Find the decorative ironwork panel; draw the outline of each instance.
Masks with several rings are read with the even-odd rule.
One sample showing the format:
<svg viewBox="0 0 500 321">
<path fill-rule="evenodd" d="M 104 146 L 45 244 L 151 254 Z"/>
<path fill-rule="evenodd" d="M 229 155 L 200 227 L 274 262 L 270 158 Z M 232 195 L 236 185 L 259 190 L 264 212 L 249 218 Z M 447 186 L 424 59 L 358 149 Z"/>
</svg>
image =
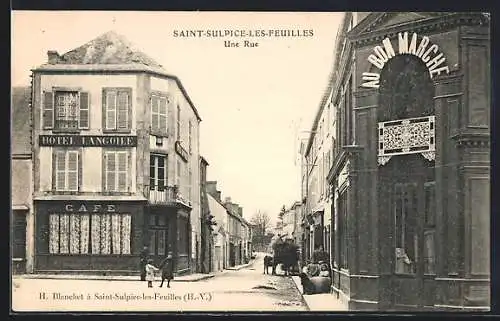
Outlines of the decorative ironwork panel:
<svg viewBox="0 0 500 321">
<path fill-rule="evenodd" d="M 378 125 L 379 136 L 378 157 L 378 161 L 379 165 L 384 165 L 389 161 L 392 156 L 399 155 L 419 153 L 430 161 L 435 160 L 435 116 L 429 116 L 425 117 L 413 118 L 380 122 Z"/>
</svg>

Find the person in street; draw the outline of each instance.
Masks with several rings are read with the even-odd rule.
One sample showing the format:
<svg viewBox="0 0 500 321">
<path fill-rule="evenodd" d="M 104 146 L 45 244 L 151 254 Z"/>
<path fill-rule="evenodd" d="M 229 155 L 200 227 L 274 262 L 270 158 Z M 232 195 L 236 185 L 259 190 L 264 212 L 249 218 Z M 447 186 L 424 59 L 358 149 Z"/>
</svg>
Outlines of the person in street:
<svg viewBox="0 0 500 321">
<path fill-rule="evenodd" d="M 145 267 L 147 263 L 148 259 L 148 247 L 144 245 L 143 249 L 140 254 L 140 279 L 141 281 L 145 281 L 146 279 L 146 272 Z"/>
<path fill-rule="evenodd" d="M 153 265 L 153 260 L 149 258 L 145 267 L 146 275 L 146 280 L 148 283 L 148 288 L 152 288 L 152 283 L 154 280 L 156 270 L 157 272 L 160 269 Z"/>
<path fill-rule="evenodd" d="M 167 288 L 170 288 L 170 281 L 174 278 L 173 271 L 173 261 L 172 252 L 169 252 L 167 256 L 162 262 L 159 267 L 162 271 L 161 283 L 159 287 L 162 287 L 165 280 L 167 280 Z"/>
</svg>

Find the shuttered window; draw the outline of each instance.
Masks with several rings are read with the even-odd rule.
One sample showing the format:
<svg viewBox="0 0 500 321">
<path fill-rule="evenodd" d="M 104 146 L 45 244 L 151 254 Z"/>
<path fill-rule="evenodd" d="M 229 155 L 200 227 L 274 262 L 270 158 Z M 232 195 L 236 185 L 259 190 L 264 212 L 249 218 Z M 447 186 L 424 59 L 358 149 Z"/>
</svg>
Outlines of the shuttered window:
<svg viewBox="0 0 500 321">
<path fill-rule="evenodd" d="M 128 151 L 104 151 L 104 190 L 110 192 L 125 192 L 129 191 L 128 177 L 129 165 L 129 155 Z"/>
<path fill-rule="evenodd" d="M 44 91 L 43 95 L 42 122 L 42 129 L 55 129 L 61 131 L 72 131 L 89 128 L 90 110 L 90 106 L 89 93 L 76 90 L 54 90 L 53 92 L 49 91 Z"/>
<path fill-rule="evenodd" d="M 157 95 L 153 95 L 151 99 L 151 128 L 153 132 L 162 134 L 167 135 L 167 101 L 168 101 L 166 97 Z"/>
<path fill-rule="evenodd" d="M 103 91 L 103 118 L 104 130 L 109 131 L 129 131 L 131 123 L 131 88 L 105 88 Z"/>
<path fill-rule="evenodd" d="M 60 191 L 78 191 L 79 187 L 79 183 L 80 163 L 79 151 L 73 150 L 58 150 L 53 153 L 54 171 L 54 186 L 55 190 Z"/>
</svg>

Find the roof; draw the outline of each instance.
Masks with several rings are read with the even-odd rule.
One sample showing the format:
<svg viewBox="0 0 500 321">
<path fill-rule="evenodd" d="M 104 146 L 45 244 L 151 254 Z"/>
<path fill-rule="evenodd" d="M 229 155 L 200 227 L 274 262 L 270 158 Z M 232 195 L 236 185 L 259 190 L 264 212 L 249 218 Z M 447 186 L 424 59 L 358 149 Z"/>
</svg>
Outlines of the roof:
<svg viewBox="0 0 500 321">
<path fill-rule="evenodd" d="M 172 79 L 176 82 L 184 96 L 190 105 L 199 121 L 202 120 L 194 104 L 187 93 L 179 78 L 167 72 L 163 66 L 147 55 L 139 50 L 123 36 L 113 31 L 109 31 L 82 45 L 60 56 L 56 51 L 48 51 L 49 63 L 42 65 L 32 70 L 35 72 L 41 72 L 45 71 L 56 72 L 65 72 L 69 71 L 78 72 L 146 72 Z"/>
<path fill-rule="evenodd" d="M 320 119 L 324 108 L 330 95 L 332 89 L 335 82 L 336 76 L 336 70 L 338 65 L 339 53 L 339 48 L 340 39 L 342 35 L 347 19 L 351 15 L 347 14 L 344 14 L 343 21 L 339 26 L 337 34 L 337 39 L 335 40 L 335 44 L 334 49 L 336 52 L 328 78 L 327 86 L 322 95 L 312 127 L 305 152 L 306 157 L 309 153 L 311 149 L 318 125 Z"/>
<path fill-rule="evenodd" d="M 114 31 L 108 31 L 87 43 L 68 52 L 62 55 L 56 64 L 121 64 L 138 63 L 148 66 L 162 68 L 162 65 L 157 62 L 146 54 L 135 48 L 133 44 L 124 37 L 118 34 Z"/>
<path fill-rule="evenodd" d="M 31 154 L 30 109 L 30 105 L 31 87 L 13 87 L 11 94 L 11 138 L 12 154 Z"/>
</svg>

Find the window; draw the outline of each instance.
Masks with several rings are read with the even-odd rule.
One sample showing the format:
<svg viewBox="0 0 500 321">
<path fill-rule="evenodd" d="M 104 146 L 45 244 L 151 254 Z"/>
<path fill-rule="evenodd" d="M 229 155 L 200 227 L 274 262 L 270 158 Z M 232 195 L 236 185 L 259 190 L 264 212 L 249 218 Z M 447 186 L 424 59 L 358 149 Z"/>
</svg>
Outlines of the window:
<svg viewBox="0 0 500 321">
<path fill-rule="evenodd" d="M 89 215 L 85 214 L 50 214 L 49 219 L 50 232 L 49 233 L 49 254 L 87 254 L 89 250 L 89 237 L 90 233 L 89 224 Z"/>
<path fill-rule="evenodd" d="M 53 180 L 53 188 L 57 191 L 79 191 L 79 186 L 81 169 L 80 158 L 80 154 L 78 150 L 55 150 L 53 154 L 53 167 L 54 171 Z"/>
<path fill-rule="evenodd" d="M 177 164 L 176 179 L 176 184 L 179 188 L 180 186 L 182 173 L 181 175 L 182 168 L 182 165 L 180 160 L 177 160 Z"/>
<path fill-rule="evenodd" d="M 344 130 L 342 130 L 343 134 L 343 145 L 350 145 L 353 141 L 353 123 L 352 119 L 353 117 L 352 112 L 353 114 L 352 97 L 352 78 L 350 78 L 347 84 L 344 96 L 343 107 L 343 124 Z"/>
<path fill-rule="evenodd" d="M 91 234 L 92 254 L 130 254 L 131 242 L 131 214 L 93 214 L 91 217 Z"/>
<path fill-rule="evenodd" d="M 129 178 L 129 166 L 130 162 L 129 157 L 129 151 L 104 151 L 104 190 L 108 192 L 126 192 L 129 190 L 129 186 L 128 182 Z"/>
<path fill-rule="evenodd" d="M 191 201 L 192 199 L 192 173 L 191 169 L 189 169 L 188 174 L 188 179 L 187 190 L 188 200 Z"/>
<path fill-rule="evenodd" d="M 90 248 L 92 254 L 130 254 L 131 230 L 131 214 L 95 214 L 91 215 L 85 214 L 50 214 L 49 219 L 50 230 L 49 235 L 49 254 L 88 254 Z"/>
<path fill-rule="evenodd" d="M 131 123 L 131 88 L 107 88 L 103 90 L 103 126 L 105 131 L 129 131 Z"/>
<path fill-rule="evenodd" d="M 424 237 L 424 252 L 423 256 L 424 264 L 424 274 L 435 274 L 435 243 L 434 239 L 435 231 L 435 182 L 428 182 L 424 184 L 425 198 L 425 214 Z"/>
<path fill-rule="evenodd" d="M 167 155 L 152 154 L 150 157 L 150 190 L 164 191 L 167 184 Z"/>
<path fill-rule="evenodd" d="M 189 250 L 189 237 L 188 237 L 191 232 L 189 228 L 189 225 L 186 218 L 179 218 L 178 222 L 179 226 L 179 238 L 178 242 L 179 248 L 179 254 L 188 254 Z"/>
<path fill-rule="evenodd" d="M 416 265 L 418 261 L 418 237 L 416 229 L 417 225 L 416 217 L 417 213 L 416 187 L 415 184 L 407 183 L 409 184 L 396 184 L 395 187 L 395 266 L 395 272 L 399 274 L 412 274 L 416 273 Z"/>
<path fill-rule="evenodd" d="M 180 141 L 181 139 L 181 112 L 180 107 L 181 106 L 177 105 L 177 120 L 176 118 L 177 126 L 177 140 Z"/>
<path fill-rule="evenodd" d="M 165 135 L 167 134 L 167 101 L 168 103 L 167 97 L 163 96 L 156 95 L 152 95 L 151 100 L 151 128 L 152 132 Z"/>
<path fill-rule="evenodd" d="M 42 117 L 43 129 L 53 129 L 61 131 L 76 131 L 80 129 L 89 129 L 89 95 L 87 92 L 83 92 L 76 90 L 58 90 L 56 89 L 52 92 L 46 90 L 43 94 L 43 106 Z"/>
<path fill-rule="evenodd" d="M 192 151 L 192 122 L 193 121 L 189 120 L 189 127 L 188 140 L 188 144 L 189 152 L 191 155 Z"/>
<path fill-rule="evenodd" d="M 339 196 L 338 203 L 338 215 L 337 219 L 338 223 L 339 244 L 340 254 L 340 267 L 347 269 L 348 267 L 348 222 L 347 199 L 347 192 L 343 191 Z"/>
</svg>

